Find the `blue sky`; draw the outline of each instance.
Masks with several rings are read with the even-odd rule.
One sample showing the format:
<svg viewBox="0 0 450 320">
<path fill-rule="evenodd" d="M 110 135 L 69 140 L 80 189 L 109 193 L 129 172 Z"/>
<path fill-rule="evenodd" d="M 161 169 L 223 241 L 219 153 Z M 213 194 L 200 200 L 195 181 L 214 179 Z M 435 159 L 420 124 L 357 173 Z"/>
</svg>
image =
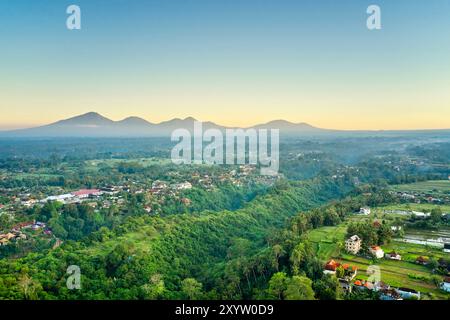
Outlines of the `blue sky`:
<svg viewBox="0 0 450 320">
<path fill-rule="evenodd" d="M 192 116 L 225 124 L 245 125 L 281 118 L 293 121 L 306 121 L 319 126 L 352 129 L 425 128 L 450 127 L 450 120 L 444 121 L 442 115 L 450 119 L 450 61 L 450 0 L 337 1 L 245 0 L 168 0 L 162 1 L 112 0 L 66 0 L 13 1 L 3 0 L 0 4 L 0 67 L 2 71 L 0 109 L 4 114 L 0 128 L 27 126 L 49 122 L 88 111 L 97 111 L 116 120 L 132 114 L 158 122 L 173 117 Z M 382 31 L 369 31 L 366 27 L 366 7 L 371 4 L 380 5 L 382 12 Z M 66 30 L 66 7 L 71 4 L 80 5 L 82 14 L 82 31 Z"/>
</svg>

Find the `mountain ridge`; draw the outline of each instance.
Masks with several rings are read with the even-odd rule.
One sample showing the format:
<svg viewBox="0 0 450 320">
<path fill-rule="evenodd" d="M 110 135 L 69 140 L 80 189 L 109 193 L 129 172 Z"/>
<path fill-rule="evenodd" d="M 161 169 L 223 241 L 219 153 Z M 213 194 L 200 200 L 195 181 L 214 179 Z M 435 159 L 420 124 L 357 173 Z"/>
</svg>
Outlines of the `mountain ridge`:
<svg viewBox="0 0 450 320">
<path fill-rule="evenodd" d="M 174 129 L 185 128 L 192 131 L 194 122 L 198 120 L 193 117 L 179 118 L 175 118 L 157 123 L 150 122 L 145 119 L 135 116 L 130 116 L 118 121 L 112 120 L 96 112 L 91 111 L 86 113 L 58 121 L 45 125 L 31 128 L 0 131 L 0 137 L 123 137 L 144 137 L 148 136 L 157 137 L 165 137 L 170 136 Z M 354 130 L 356 131 L 325 129 L 316 127 L 304 122 L 296 123 L 281 119 L 276 119 L 268 122 L 255 125 L 248 127 L 233 127 L 223 126 L 210 121 L 202 122 L 203 130 L 213 128 L 221 130 L 242 128 L 243 129 L 280 129 L 280 134 L 291 135 L 312 135 L 346 133 L 369 133 L 402 132 L 398 130 L 365 131 L 361 130 Z M 428 131 L 426 130 L 409 130 L 407 132 Z M 443 129 L 441 130 L 429 130 L 429 132 L 447 130 L 449 129 Z"/>
</svg>

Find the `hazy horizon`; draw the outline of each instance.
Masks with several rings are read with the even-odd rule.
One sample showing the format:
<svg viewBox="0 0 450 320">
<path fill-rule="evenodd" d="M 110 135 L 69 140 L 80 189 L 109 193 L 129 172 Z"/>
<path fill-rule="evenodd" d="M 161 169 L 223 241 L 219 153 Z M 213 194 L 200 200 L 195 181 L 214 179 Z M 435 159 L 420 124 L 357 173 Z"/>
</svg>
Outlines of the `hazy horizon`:
<svg viewBox="0 0 450 320">
<path fill-rule="evenodd" d="M 188 118 L 193 118 L 197 121 L 204 122 L 211 122 L 219 126 L 232 128 L 233 127 L 250 128 L 256 126 L 265 124 L 269 122 L 276 121 L 285 121 L 294 124 L 304 124 L 309 125 L 315 128 L 329 130 L 356 131 L 412 131 L 419 130 L 450 130 L 450 128 L 433 128 L 411 129 L 390 129 L 386 130 L 382 129 L 344 129 L 328 128 L 320 127 L 310 123 L 304 122 L 294 122 L 284 119 L 274 119 L 264 122 L 257 123 L 253 123 L 249 125 L 243 126 L 228 125 L 218 122 L 212 121 L 205 119 L 199 119 L 195 117 L 190 116 L 184 117 L 179 117 L 167 119 L 160 121 L 152 121 L 151 119 L 147 119 L 143 117 L 133 115 L 129 115 L 122 118 L 113 119 L 95 111 L 91 111 L 86 113 L 73 115 L 71 117 L 60 119 L 50 123 L 46 123 L 38 125 L 33 125 L 18 127 L 0 128 L 0 132 L 28 129 L 54 124 L 60 121 L 64 120 L 68 120 L 76 117 L 83 116 L 90 114 L 97 114 L 106 118 L 113 121 L 118 122 L 124 120 L 128 118 L 139 118 L 145 120 L 154 125 L 158 125 L 171 120 L 180 119 L 184 120 Z"/>
<path fill-rule="evenodd" d="M 132 115 L 156 122 L 191 116 L 202 121 L 210 121 L 226 126 L 246 127 L 280 118 L 295 123 L 304 122 L 320 128 L 347 130 L 410 130 L 450 128 L 450 62 L 449 21 L 450 2 L 444 0 L 412 2 L 406 1 L 376 1 L 382 12 L 382 30 L 370 31 L 366 28 L 367 8 L 374 1 L 314 1 L 272 0 L 257 2 L 231 1 L 120 1 L 35 1 L 19 0 L 0 3 L 0 66 L 2 70 L 0 85 L 2 89 L 0 131 L 44 125 L 94 110 L 110 119 L 119 120 Z M 69 31 L 65 26 L 67 5 L 75 3 L 80 6 L 82 14 L 82 29 Z"/>
</svg>

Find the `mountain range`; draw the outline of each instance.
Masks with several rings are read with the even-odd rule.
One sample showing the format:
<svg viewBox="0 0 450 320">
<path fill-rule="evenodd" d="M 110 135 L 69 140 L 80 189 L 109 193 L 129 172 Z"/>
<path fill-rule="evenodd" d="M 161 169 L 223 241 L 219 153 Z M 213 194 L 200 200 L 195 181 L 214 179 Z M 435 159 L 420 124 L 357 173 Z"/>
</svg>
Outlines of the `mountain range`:
<svg viewBox="0 0 450 320">
<path fill-rule="evenodd" d="M 128 117 L 119 121 L 114 121 L 105 117 L 98 113 L 94 112 L 89 112 L 84 114 L 55 122 L 47 125 L 31 128 L 6 131 L 0 131 L 0 137 L 27 137 L 25 138 L 59 137 L 169 137 L 174 130 L 179 128 L 183 128 L 193 132 L 194 123 L 196 119 L 192 117 L 188 117 L 184 119 L 176 118 L 158 123 L 153 123 L 138 117 Z M 280 135 L 289 136 L 321 136 L 325 135 L 342 136 L 360 136 L 365 135 L 378 136 L 383 135 L 387 136 L 396 135 L 426 134 L 430 135 L 441 134 L 450 135 L 450 129 L 434 130 L 396 130 L 386 131 L 382 130 L 378 131 L 361 130 L 357 131 L 324 129 L 316 127 L 306 123 L 295 123 L 284 120 L 274 120 L 269 122 L 253 126 L 248 128 L 261 129 L 280 129 Z M 221 130 L 223 133 L 227 128 L 236 129 L 236 127 L 225 127 L 209 121 L 207 122 L 202 122 L 203 130 L 213 128 Z"/>
<path fill-rule="evenodd" d="M 192 117 L 181 119 L 177 118 L 159 123 L 151 123 L 144 119 L 137 117 L 128 117 L 119 121 L 114 121 L 105 117 L 98 113 L 94 112 L 90 112 L 85 114 L 62 120 L 46 125 L 32 128 L 13 130 L 0 132 L 0 137 L 165 137 L 170 136 L 175 129 L 181 128 L 185 128 L 192 132 L 196 119 Z M 261 124 L 251 127 L 257 129 L 280 129 L 280 132 L 285 134 L 306 133 L 315 133 L 328 132 L 329 130 L 322 129 L 314 127 L 306 123 L 294 123 L 283 120 L 276 120 Z M 214 128 L 218 129 L 222 131 L 230 127 L 222 126 L 212 122 L 202 122 L 203 130 Z"/>
</svg>

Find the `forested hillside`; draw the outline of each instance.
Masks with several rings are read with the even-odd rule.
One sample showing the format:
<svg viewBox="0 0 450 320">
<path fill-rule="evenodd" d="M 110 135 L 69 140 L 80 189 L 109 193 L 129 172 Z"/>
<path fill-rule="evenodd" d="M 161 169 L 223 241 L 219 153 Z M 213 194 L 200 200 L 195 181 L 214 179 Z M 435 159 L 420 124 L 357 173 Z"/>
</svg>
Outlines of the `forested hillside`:
<svg viewBox="0 0 450 320">
<path fill-rule="evenodd" d="M 275 185 L 269 193 L 259 196 L 239 210 L 233 211 L 206 212 L 159 217 L 140 216 L 127 218 L 126 222 L 112 229 L 102 228 L 80 242 L 68 241 L 56 248 L 39 253 L 30 253 L 26 257 L 14 260 L 0 260 L 0 297 L 12 299 L 30 298 L 49 299 L 124 299 L 145 298 L 149 299 L 168 298 L 224 298 L 233 299 L 254 297 L 272 275 L 279 270 L 279 261 L 283 254 L 277 246 L 272 246 L 278 233 L 286 224 L 288 218 L 300 212 L 320 205 L 331 199 L 341 197 L 351 190 L 352 184 L 343 180 L 321 178 L 302 182 L 281 182 Z M 68 265 L 79 265 L 81 270 L 82 290 L 69 291 L 66 287 Z M 324 221 L 331 221 L 337 217 L 330 211 Z"/>
</svg>

